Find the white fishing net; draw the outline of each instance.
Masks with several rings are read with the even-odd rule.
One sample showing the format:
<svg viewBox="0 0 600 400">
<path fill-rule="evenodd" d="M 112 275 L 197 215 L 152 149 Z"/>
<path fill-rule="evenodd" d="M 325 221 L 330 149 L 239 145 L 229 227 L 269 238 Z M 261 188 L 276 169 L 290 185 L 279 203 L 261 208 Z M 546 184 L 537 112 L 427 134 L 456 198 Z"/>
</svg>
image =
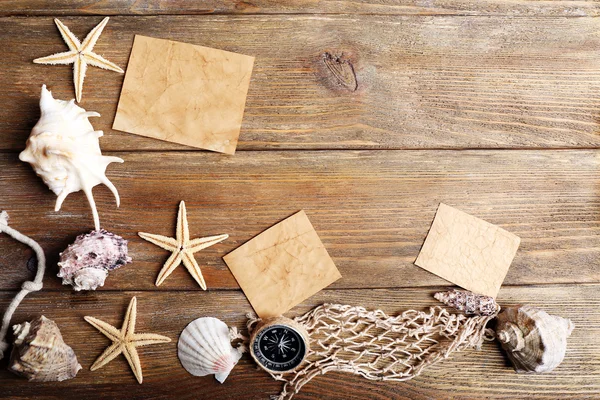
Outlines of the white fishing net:
<svg viewBox="0 0 600 400">
<path fill-rule="evenodd" d="M 295 371 L 279 374 L 271 374 L 274 379 L 285 383 L 282 392 L 274 398 L 279 400 L 290 399 L 306 384 L 316 376 L 332 371 L 350 372 L 371 380 L 405 381 L 419 375 L 424 368 L 448 357 L 455 352 L 470 348 L 480 348 L 486 334 L 486 324 L 497 315 L 498 309 L 494 314 L 485 316 L 479 315 L 469 317 L 462 314 L 453 314 L 440 307 L 432 307 L 427 311 L 408 310 L 393 318 L 380 310 L 369 311 L 362 307 L 336 304 L 323 304 L 294 320 L 304 326 L 310 337 L 310 350 L 305 361 Z M 258 320 L 254 319 L 248 323 L 250 331 Z"/>
</svg>

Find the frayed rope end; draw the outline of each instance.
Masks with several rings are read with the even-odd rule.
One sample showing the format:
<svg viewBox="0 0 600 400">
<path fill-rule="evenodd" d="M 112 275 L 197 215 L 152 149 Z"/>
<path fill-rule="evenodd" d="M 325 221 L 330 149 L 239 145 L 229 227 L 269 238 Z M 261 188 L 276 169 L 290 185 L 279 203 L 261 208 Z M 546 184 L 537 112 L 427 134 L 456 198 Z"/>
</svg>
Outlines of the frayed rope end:
<svg viewBox="0 0 600 400">
<path fill-rule="evenodd" d="M 4 354 L 9 347 L 9 344 L 6 342 L 2 341 L 1 343 L 0 341 L 0 359 L 1 361 L 4 357 Z"/>
<path fill-rule="evenodd" d="M 4 226 L 8 226 L 8 222 L 9 218 L 8 213 L 5 211 L 1 211 L 0 214 L 0 232 L 2 231 L 2 227 Z"/>
</svg>

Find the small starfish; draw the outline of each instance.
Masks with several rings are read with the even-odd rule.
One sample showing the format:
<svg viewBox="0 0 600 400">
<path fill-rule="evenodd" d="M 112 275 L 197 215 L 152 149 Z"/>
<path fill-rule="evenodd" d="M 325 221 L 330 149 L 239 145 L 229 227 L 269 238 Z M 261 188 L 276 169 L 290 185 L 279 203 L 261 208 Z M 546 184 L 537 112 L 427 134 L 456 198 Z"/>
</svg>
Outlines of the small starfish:
<svg viewBox="0 0 600 400">
<path fill-rule="evenodd" d="M 137 347 L 161 343 L 169 343 L 171 339 L 162 335 L 146 333 L 134 333 L 135 329 L 137 306 L 137 302 L 136 297 L 133 297 L 129 304 L 121 330 L 119 330 L 111 325 L 101 320 L 86 315 L 84 319 L 112 341 L 114 342 L 99 356 L 90 369 L 92 371 L 99 369 L 107 364 L 122 353 L 127 360 L 137 380 L 141 384 L 143 380 L 142 370 L 140 360 L 136 348 Z"/>
<path fill-rule="evenodd" d="M 92 51 L 93 48 L 96 43 L 109 19 L 109 17 L 105 17 L 92 31 L 90 31 L 82 43 L 78 39 L 59 19 L 53 19 L 58 28 L 63 38 L 70 50 L 66 52 L 57 53 L 49 56 L 35 59 L 33 62 L 39 64 L 49 64 L 53 65 L 60 64 L 74 64 L 73 70 L 74 74 L 74 83 L 77 103 L 81 101 L 84 80 L 88 64 L 97 67 L 121 73 L 125 72 L 121 68 Z"/>
<path fill-rule="evenodd" d="M 176 238 L 167 237 L 159 235 L 141 232 L 137 233 L 140 237 L 156 245 L 173 253 L 168 259 L 159 273 L 156 282 L 156 286 L 160 286 L 163 282 L 182 262 L 187 269 L 200 286 L 205 290 L 207 289 L 206 284 L 199 266 L 194 257 L 194 253 L 223 241 L 229 237 L 227 234 L 194 239 L 190 241 L 185 203 L 181 201 L 179 207 L 176 232 Z"/>
</svg>

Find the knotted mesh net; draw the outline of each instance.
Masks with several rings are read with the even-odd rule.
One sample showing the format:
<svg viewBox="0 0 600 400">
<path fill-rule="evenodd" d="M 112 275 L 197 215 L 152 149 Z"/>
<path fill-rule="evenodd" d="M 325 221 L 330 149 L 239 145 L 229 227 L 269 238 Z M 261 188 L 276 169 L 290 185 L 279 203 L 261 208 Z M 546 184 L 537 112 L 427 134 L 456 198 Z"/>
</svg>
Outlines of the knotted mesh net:
<svg viewBox="0 0 600 400">
<path fill-rule="evenodd" d="M 304 326 L 310 337 L 310 350 L 305 361 L 295 371 L 279 374 L 270 373 L 274 379 L 285 383 L 282 392 L 273 398 L 280 400 L 291 399 L 306 384 L 316 376 L 332 371 L 341 371 L 356 374 L 371 380 L 382 381 L 406 381 L 419 375 L 424 368 L 448 357 L 455 352 L 470 348 L 480 348 L 486 334 L 486 324 L 497 315 L 497 311 L 491 315 L 478 315 L 469 317 L 462 314 L 453 314 L 440 307 L 432 307 L 427 311 L 408 310 L 395 317 L 389 316 L 381 310 L 368 311 L 364 307 L 336 304 L 323 304 L 294 320 Z M 259 320 L 251 320 L 248 325 L 250 329 Z"/>
</svg>

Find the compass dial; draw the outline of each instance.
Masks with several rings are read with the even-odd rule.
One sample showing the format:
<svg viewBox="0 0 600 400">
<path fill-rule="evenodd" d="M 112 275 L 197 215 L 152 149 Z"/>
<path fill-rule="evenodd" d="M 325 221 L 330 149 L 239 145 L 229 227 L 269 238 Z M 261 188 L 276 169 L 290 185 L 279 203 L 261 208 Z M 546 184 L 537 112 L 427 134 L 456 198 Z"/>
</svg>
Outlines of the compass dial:
<svg viewBox="0 0 600 400">
<path fill-rule="evenodd" d="M 271 371 L 278 372 L 285 372 L 293 369 L 301 363 L 306 353 L 306 347 L 303 336 L 293 328 L 283 325 L 271 325 L 259 332 L 252 344 L 252 348 L 255 358 L 262 366 Z"/>
</svg>

